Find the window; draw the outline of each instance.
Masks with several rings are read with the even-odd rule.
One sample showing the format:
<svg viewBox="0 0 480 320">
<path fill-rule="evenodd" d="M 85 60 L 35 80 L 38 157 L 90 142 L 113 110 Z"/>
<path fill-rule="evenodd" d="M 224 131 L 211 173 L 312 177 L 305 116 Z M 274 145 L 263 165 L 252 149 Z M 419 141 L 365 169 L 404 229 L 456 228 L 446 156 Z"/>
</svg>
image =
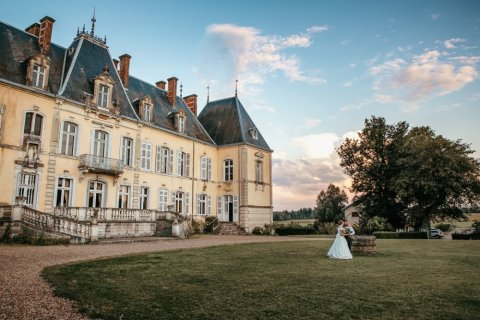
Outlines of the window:
<svg viewBox="0 0 480 320">
<path fill-rule="evenodd" d="M 185 116 L 181 114 L 179 114 L 178 119 L 178 132 L 180 133 L 184 133 L 185 125 Z"/>
<path fill-rule="evenodd" d="M 17 192 L 17 196 L 21 196 L 24 197 L 24 205 L 35 208 L 36 202 L 36 194 L 37 174 L 21 173 L 19 175 L 19 179 Z"/>
<path fill-rule="evenodd" d="M 121 159 L 122 163 L 126 166 L 130 166 L 131 167 L 133 163 L 133 139 L 125 137 L 121 137 Z"/>
<path fill-rule="evenodd" d="M 252 139 L 257 140 L 258 140 L 258 133 L 257 129 L 253 128 L 249 129 L 249 132 L 252 138 Z"/>
<path fill-rule="evenodd" d="M 168 190 L 166 189 L 161 189 L 160 188 L 159 193 L 158 204 L 159 202 L 158 209 L 160 211 L 168 211 Z"/>
<path fill-rule="evenodd" d="M 142 108 L 143 114 L 143 120 L 148 122 L 151 121 L 151 114 L 152 106 L 148 104 L 143 104 Z"/>
<path fill-rule="evenodd" d="M 231 222 L 239 220 L 238 213 L 238 195 L 226 195 L 224 196 L 219 196 L 217 199 L 217 216 L 220 221 L 229 221 Z"/>
<path fill-rule="evenodd" d="M 27 112 L 25 118 L 24 130 L 24 134 L 39 136 L 41 136 L 42 128 L 43 116 L 35 112 Z"/>
<path fill-rule="evenodd" d="M 255 161 L 255 179 L 256 183 L 263 183 L 263 162 L 261 161 Z"/>
<path fill-rule="evenodd" d="M 68 178 L 58 178 L 57 183 L 56 193 L 55 206 L 58 207 L 67 207 L 71 206 L 73 180 Z"/>
<path fill-rule="evenodd" d="M 211 213 L 211 197 L 207 195 L 203 194 L 198 194 L 197 197 L 197 214 L 202 215 L 210 215 Z"/>
<path fill-rule="evenodd" d="M 190 160 L 190 154 L 181 151 L 177 151 L 177 175 L 180 176 L 189 176 Z"/>
<path fill-rule="evenodd" d="M 151 170 L 151 145 L 150 143 L 146 141 L 142 141 L 141 156 L 141 169 L 147 170 Z"/>
<path fill-rule="evenodd" d="M 189 194 L 188 192 L 176 191 L 178 192 L 173 192 L 172 197 L 173 200 L 174 198 L 175 211 L 178 213 L 187 214 L 189 211 Z"/>
<path fill-rule="evenodd" d="M 88 196 L 88 201 L 87 205 L 88 207 L 97 208 L 104 206 L 105 200 L 106 189 L 106 185 L 102 182 L 98 181 L 91 181 L 90 183 L 89 181 Z"/>
<path fill-rule="evenodd" d="M 120 185 L 118 191 L 117 204 L 117 208 L 129 208 L 130 204 L 130 186 L 124 185 Z"/>
<path fill-rule="evenodd" d="M 32 80 L 32 86 L 36 87 L 41 88 L 43 89 L 44 85 L 45 71 L 45 67 L 35 64 L 33 65 Z"/>
<path fill-rule="evenodd" d="M 200 159 L 200 178 L 203 180 L 211 180 L 211 159 L 205 156 L 202 156 Z"/>
<path fill-rule="evenodd" d="M 157 146 L 156 167 L 156 171 L 161 173 L 172 174 L 173 156 L 173 151 L 168 148 L 164 147 Z"/>
<path fill-rule="evenodd" d="M 63 125 L 62 135 L 61 150 L 61 154 L 72 156 L 76 155 L 75 154 L 76 143 L 78 130 L 78 126 L 76 124 L 69 122 L 64 122 Z"/>
<path fill-rule="evenodd" d="M 148 205 L 149 189 L 148 187 L 143 186 L 141 187 L 140 188 L 140 203 L 139 208 L 142 209 L 148 209 Z"/>
<path fill-rule="evenodd" d="M 95 130 L 94 134 L 93 155 L 100 157 L 107 157 L 108 153 L 108 133 L 104 131 L 100 130 Z"/>
<path fill-rule="evenodd" d="M 224 161 L 224 181 L 233 181 L 233 161 L 234 160 L 228 159 Z"/>
<path fill-rule="evenodd" d="M 99 88 L 97 102 L 97 106 L 100 107 L 104 108 L 108 108 L 108 103 L 109 87 L 108 87 L 104 85 L 99 85 Z"/>
</svg>

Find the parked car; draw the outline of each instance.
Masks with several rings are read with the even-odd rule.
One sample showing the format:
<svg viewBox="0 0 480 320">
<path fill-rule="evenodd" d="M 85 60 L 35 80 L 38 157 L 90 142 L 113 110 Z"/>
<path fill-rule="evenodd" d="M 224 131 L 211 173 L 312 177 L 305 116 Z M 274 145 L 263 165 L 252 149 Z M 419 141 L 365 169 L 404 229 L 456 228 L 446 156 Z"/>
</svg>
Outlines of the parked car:
<svg viewBox="0 0 480 320">
<path fill-rule="evenodd" d="M 436 228 L 431 228 L 430 231 L 430 237 L 432 238 L 436 238 L 440 239 L 444 237 L 444 235 L 442 231 L 440 229 Z"/>
</svg>

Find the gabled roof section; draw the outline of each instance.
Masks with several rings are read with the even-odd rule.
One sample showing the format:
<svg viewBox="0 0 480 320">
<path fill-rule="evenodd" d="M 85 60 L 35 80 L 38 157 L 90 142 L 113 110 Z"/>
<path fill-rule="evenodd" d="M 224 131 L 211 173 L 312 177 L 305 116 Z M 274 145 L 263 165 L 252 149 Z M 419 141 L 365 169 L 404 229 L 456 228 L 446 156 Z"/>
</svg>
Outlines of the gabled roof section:
<svg viewBox="0 0 480 320">
<path fill-rule="evenodd" d="M 168 100 L 167 96 L 167 92 L 153 85 L 138 79 L 134 77 L 130 76 L 128 82 L 128 95 L 134 106 L 134 108 L 138 113 L 138 100 L 146 96 L 151 97 L 153 104 L 152 123 L 153 125 L 170 131 L 175 132 L 174 123 L 172 117 L 170 116 L 172 112 L 183 110 L 186 115 L 186 122 L 185 135 L 190 137 L 207 143 L 214 144 L 214 142 L 205 130 L 180 97 L 176 96 L 176 109 L 173 109 Z"/>
<path fill-rule="evenodd" d="M 235 97 L 209 102 L 203 109 L 199 115 L 198 119 L 208 133 L 219 146 L 243 143 L 249 144 L 266 150 L 271 151 L 269 146 L 237 97 Z M 255 129 L 256 135 L 252 134 Z"/>
<path fill-rule="evenodd" d="M 22 85 L 26 85 L 27 59 L 30 57 L 41 53 L 40 47 L 38 41 L 38 37 L 4 23 L 0 21 L 0 78 Z M 51 62 L 47 91 L 52 94 L 56 94 L 59 90 L 61 81 L 64 56 L 65 52 L 65 48 L 59 46 L 52 43 L 50 47 L 50 51 L 47 56 Z"/>
<path fill-rule="evenodd" d="M 108 66 L 110 76 L 114 82 L 112 93 L 112 100 L 117 102 L 120 108 L 120 115 L 134 120 L 138 120 L 137 116 L 132 107 L 119 77 L 107 48 L 94 43 L 87 38 L 81 35 L 80 42 L 75 42 L 70 46 L 73 50 L 68 50 L 66 63 L 69 67 L 65 69 L 66 75 L 60 95 L 66 98 L 83 103 L 85 102 L 84 92 L 93 95 L 94 93 L 94 84 L 93 79 L 102 73 L 104 66 Z M 73 54 L 73 58 L 68 56 Z"/>
</svg>

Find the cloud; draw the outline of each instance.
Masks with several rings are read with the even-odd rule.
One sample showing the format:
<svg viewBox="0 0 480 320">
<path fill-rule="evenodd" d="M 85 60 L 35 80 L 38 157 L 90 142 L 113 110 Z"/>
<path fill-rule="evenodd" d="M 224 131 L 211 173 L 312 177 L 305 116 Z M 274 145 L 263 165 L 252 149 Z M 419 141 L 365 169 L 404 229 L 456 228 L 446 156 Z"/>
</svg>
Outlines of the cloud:
<svg viewBox="0 0 480 320">
<path fill-rule="evenodd" d="M 432 13 L 430 16 L 431 19 L 434 20 L 435 20 L 439 19 L 441 15 L 438 13 Z"/>
<path fill-rule="evenodd" d="M 340 139 L 337 135 L 333 133 L 323 133 L 319 134 L 315 134 L 302 137 L 296 138 L 291 139 L 292 142 L 302 149 L 305 155 L 310 158 L 327 158 L 331 156 L 335 151 L 335 143 Z"/>
<path fill-rule="evenodd" d="M 252 27 L 248 27 L 231 24 L 212 24 L 206 28 L 205 52 L 204 57 L 206 66 L 202 76 L 206 78 L 218 78 L 215 74 L 224 73 L 218 77 L 223 77 L 225 82 L 233 82 L 237 77 L 239 81 L 239 91 L 257 90 L 258 86 L 263 84 L 268 76 L 277 73 L 283 74 L 290 81 L 298 81 L 313 84 L 324 84 L 325 80 L 315 76 L 305 74 L 301 67 L 301 60 L 297 56 L 285 52 L 286 49 L 298 48 L 303 49 L 310 47 L 312 43 L 314 34 L 327 31 L 329 26 L 311 26 L 305 32 L 284 36 L 262 34 L 260 30 Z"/>
<path fill-rule="evenodd" d="M 469 83 L 475 80 L 479 75 L 474 65 L 479 61 L 478 57 L 467 57 L 463 56 L 451 57 L 445 53 L 436 50 L 432 50 L 416 56 L 413 56 L 410 61 L 397 58 L 372 67 L 369 70 L 374 77 L 372 88 L 375 101 L 383 103 L 400 103 L 410 109 L 420 101 L 432 98 L 438 96 L 442 96 L 459 90 Z"/>
<path fill-rule="evenodd" d="M 317 126 L 318 125 L 323 121 L 319 119 L 317 119 L 311 118 L 313 119 L 309 119 L 305 122 L 304 126 L 308 128 L 312 128 Z"/>
<path fill-rule="evenodd" d="M 354 84 L 353 83 L 352 81 L 349 81 L 345 82 L 343 85 L 342 83 L 342 87 L 350 87 Z"/>
<path fill-rule="evenodd" d="M 444 46 L 448 49 L 456 48 L 458 47 L 454 44 L 460 43 L 462 43 L 466 42 L 466 40 L 461 38 L 454 38 L 444 41 Z"/>
</svg>

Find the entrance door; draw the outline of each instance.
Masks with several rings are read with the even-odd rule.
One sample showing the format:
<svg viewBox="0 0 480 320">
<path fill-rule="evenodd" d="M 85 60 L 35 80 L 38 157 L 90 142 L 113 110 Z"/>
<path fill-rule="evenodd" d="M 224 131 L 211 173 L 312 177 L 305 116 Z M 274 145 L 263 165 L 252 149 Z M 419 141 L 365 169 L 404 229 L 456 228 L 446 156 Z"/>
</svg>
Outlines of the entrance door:
<svg viewBox="0 0 480 320">
<path fill-rule="evenodd" d="M 224 221 L 233 222 L 234 220 L 234 215 L 233 196 L 231 195 L 228 195 L 224 196 Z"/>
</svg>

